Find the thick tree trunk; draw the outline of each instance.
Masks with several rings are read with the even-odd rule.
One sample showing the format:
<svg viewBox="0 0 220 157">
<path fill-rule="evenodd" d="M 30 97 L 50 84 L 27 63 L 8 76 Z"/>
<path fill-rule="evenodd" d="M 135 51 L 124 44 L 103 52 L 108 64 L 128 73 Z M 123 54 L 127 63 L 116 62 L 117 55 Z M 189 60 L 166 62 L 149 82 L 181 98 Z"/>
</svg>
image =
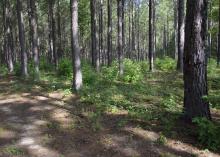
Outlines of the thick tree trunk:
<svg viewBox="0 0 220 157">
<path fill-rule="evenodd" d="M 117 0 L 117 5 L 118 9 L 117 7 L 118 17 L 118 54 L 119 70 L 119 75 L 123 75 L 124 71 L 123 64 L 123 41 L 122 34 L 123 36 L 122 30 L 123 32 L 122 28 L 123 30 L 122 26 L 123 20 L 122 16 L 123 12 L 122 14 L 123 10 L 123 3 L 122 1 L 124 0 Z"/>
<path fill-rule="evenodd" d="M 71 35 L 72 43 L 71 41 L 72 49 L 73 67 L 74 67 L 73 70 L 74 75 L 73 82 L 73 89 L 75 89 L 77 91 L 81 89 L 83 83 L 82 82 L 81 62 L 80 59 L 80 49 L 78 39 L 78 0 L 71 0 Z"/>
<path fill-rule="evenodd" d="M 22 8 L 22 4 L 21 0 L 17 0 L 17 16 L 18 20 L 19 36 L 20 45 L 21 57 L 21 64 L 22 76 L 27 77 L 28 77 L 27 59 L 27 56 L 25 44 L 25 35 L 24 24 L 23 15 Z"/>
<path fill-rule="evenodd" d="M 9 0 L 4 0 L 3 9 L 4 13 L 3 17 L 4 19 L 4 49 L 5 47 L 4 52 L 6 59 L 9 72 L 13 72 L 14 68 L 13 59 L 14 49 L 13 40 L 11 19 L 11 8 Z"/>
<path fill-rule="evenodd" d="M 129 39 L 128 44 L 129 44 L 128 47 L 128 56 L 127 54 L 128 58 L 131 58 L 131 51 L 132 47 L 131 42 L 131 30 L 132 26 L 131 19 L 131 0 L 129 0 L 129 15 L 128 16 L 129 20 L 128 18 L 129 25 L 128 23 L 129 27 L 129 31 L 128 29 L 129 33 L 128 41 Z"/>
<path fill-rule="evenodd" d="M 187 32 L 185 38 L 184 61 L 184 114 L 186 119 L 191 121 L 194 117 L 205 117 L 211 119 L 209 104 L 203 97 L 208 95 L 207 82 L 207 64 L 206 60 L 205 47 L 207 27 L 207 10 L 208 4 L 207 0 L 187 0 L 187 4 L 186 23 L 185 32 Z"/>
<path fill-rule="evenodd" d="M 62 37 L 62 32 L 61 28 L 62 30 L 61 25 L 61 13 L 60 4 L 60 0 L 58 0 L 57 5 L 57 27 L 58 41 L 57 56 L 59 61 L 59 57 L 60 58 L 64 55 L 63 52 Z"/>
<path fill-rule="evenodd" d="M 107 58 L 108 66 L 110 66 L 112 61 L 112 0 L 108 0 L 108 32 L 107 37 L 108 35 L 108 41 L 107 45 L 108 47 L 107 54 Z"/>
<path fill-rule="evenodd" d="M 36 8 L 36 4 L 35 0 L 29 0 L 30 7 L 31 11 L 30 10 L 31 20 L 31 26 L 32 42 L 32 52 L 34 57 L 35 73 L 35 79 L 39 80 L 39 54 L 38 37 L 38 30 L 37 17 Z"/>
<path fill-rule="evenodd" d="M 178 0 L 173 0 L 174 6 L 174 45 L 175 47 L 174 52 L 174 56 L 175 60 L 178 60 Z"/>
<path fill-rule="evenodd" d="M 104 64 L 104 56 L 103 52 L 104 54 L 103 45 L 103 0 L 100 0 L 99 11 L 99 55 L 100 63 Z"/>
<path fill-rule="evenodd" d="M 185 17 L 184 14 L 184 4 L 185 4 L 184 0 L 178 0 L 178 55 L 177 66 L 177 70 L 181 71 L 182 73 L 183 71 L 183 61 L 184 45 L 184 33 L 185 35 L 184 30 L 185 25 L 184 22 Z"/>
<path fill-rule="evenodd" d="M 132 7 L 131 5 L 132 9 L 132 13 L 131 18 L 132 26 L 131 30 L 132 29 L 131 40 L 132 44 L 131 42 L 132 46 L 131 44 L 132 48 L 132 51 L 135 51 L 135 39 L 136 41 L 135 36 L 135 13 L 134 6 L 134 2 L 135 1 L 131 0 L 132 2 L 131 3 Z"/>
<path fill-rule="evenodd" d="M 137 54 L 138 52 L 137 60 L 140 61 L 141 60 L 140 57 L 141 59 L 140 48 L 140 0 L 138 0 L 137 3 L 137 10 L 138 8 L 137 13 Z"/>
<path fill-rule="evenodd" d="M 98 41 L 97 20 L 97 9 L 96 11 L 97 0 L 90 0 L 90 4 L 91 20 L 91 34 L 92 56 L 92 64 L 94 68 L 95 68 L 98 73 L 99 70 L 99 64 L 98 47 Z"/>
<path fill-rule="evenodd" d="M 52 3 L 51 5 L 52 1 L 50 0 L 48 6 L 48 33 L 49 31 L 48 36 L 48 43 L 49 45 L 48 50 L 49 60 L 52 64 L 54 60 L 54 53 L 53 55 L 54 50 L 54 46 L 52 32 Z"/>
<path fill-rule="evenodd" d="M 156 33 L 156 1 L 154 1 L 153 8 L 153 58 L 155 61 L 156 57 L 156 36 L 157 38 Z"/>
<path fill-rule="evenodd" d="M 122 45 L 123 50 L 122 51 L 122 55 L 124 55 L 125 47 L 125 32 L 126 34 L 125 30 L 126 32 L 125 23 L 125 9 L 124 4 L 125 6 L 125 0 L 122 0 L 122 43 L 123 47 Z"/>
<path fill-rule="evenodd" d="M 167 50 L 166 46 L 167 46 L 166 31 L 166 27 L 164 23 L 163 30 L 163 56 L 166 56 L 167 55 L 167 51 L 165 50 Z"/>
<path fill-rule="evenodd" d="M 220 1 L 219 4 L 219 24 L 218 28 L 219 26 L 218 37 L 218 45 L 217 43 L 218 47 L 217 52 L 218 50 L 217 55 L 217 66 L 219 66 L 220 62 Z"/>
<path fill-rule="evenodd" d="M 153 60 L 154 62 L 153 57 L 153 45 L 154 41 L 153 34 L 154 36 L 153 25 L 153 12 L 154 0 L 149 0 L 149 55 L 148 53 L 149 57 L 148 55 L 149 63 L 149 70 L 152 71 L 153 71 Z"/>
<path fill-rule="evenodd" d="M 56 35 L 55 30 L 56 32 L 56 26 L 55 26 L 56 24 L 54 14 L 54 9 L 55 1 L 53 0 L 49 0 L 49 10 L 48 14 L 49 24 L 49 52 L 51 55 L 51 60 L 54 64 L 57 70 L 58 64 L 58 60 L 56 48 Z"/>
</svg>

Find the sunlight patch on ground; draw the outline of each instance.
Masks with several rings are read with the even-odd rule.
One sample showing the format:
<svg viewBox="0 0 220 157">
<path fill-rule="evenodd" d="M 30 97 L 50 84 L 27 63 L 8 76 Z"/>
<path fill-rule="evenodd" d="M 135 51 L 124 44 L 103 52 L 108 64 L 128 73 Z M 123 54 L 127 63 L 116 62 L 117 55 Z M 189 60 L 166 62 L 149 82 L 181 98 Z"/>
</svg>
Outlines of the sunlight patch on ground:
<svg viewBox="0 0 220 157">
<path fill-rule="evenodd" d="M 159 134 L 152 131 L 143 130 L 142 128 L 125 127 L 124 130 L 136 135 L 137 135 L 143 138 L 144 139 L 154 142 L 155 141 L 159 138 Z"/>
<path fill-rule="evenodd" d="M 219 157 L 219 155 L 212 153 L 208 151 L 200 150 L 198 148 L 194 147 L 191 145 L 184 143 L 183 142 L 169 139 L 166 145 L 168 145 L 166 146 L 174 150 L 180 151 L 187 152 L 191 154 L 194 154 L 199 157 Z"/>
</svg>

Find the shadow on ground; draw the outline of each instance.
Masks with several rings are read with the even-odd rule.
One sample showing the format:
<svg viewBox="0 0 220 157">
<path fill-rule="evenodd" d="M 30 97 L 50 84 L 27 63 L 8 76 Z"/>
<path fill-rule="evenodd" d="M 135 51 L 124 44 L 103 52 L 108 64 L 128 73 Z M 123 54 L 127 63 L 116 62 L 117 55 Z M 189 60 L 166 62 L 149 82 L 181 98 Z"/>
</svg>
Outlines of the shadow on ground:
<svg viewBox="0 0 220 157">
<path fill-rule="evenodd" d="M 0 157 L 11 157 L 15 156 L 24 157 L 140 157 L 174 157 L 179 156 L 186 157 L 197 156 L 206 156 L 207 152 L 202 151 L 190 144 L 190 142 L 186 143 L 179 141 L 177 137 L 173 139 L 168 139 L 167 144 L 159 144 L 157 141 L 159 137 L 160 128 L 155 124 L 148 124 L 144 122 L 132 121 L 119 126 L 120 122 L 127 121 L 127 113 L 113 114 L 103 113 L 102 119 L 96 120 L 93 115 L 88 114 L 89 109 L 86 107 L 79 109 L 80 103 L 77 96 L 73 95 L 66 98 L 58 92 L 52 92 L 48 91 L 50 85 L 45 83 L 37 83 L 38 87 L 33 88 L 35 85 L 28 82 L 22 81 L 10 76 L 10 78 L 1 78 L 0 83 L 1 88 L 0 93 Z M 212 155 L 214 157 L 219 155 L 208 152 L 208 155 Z"/>
</svg>

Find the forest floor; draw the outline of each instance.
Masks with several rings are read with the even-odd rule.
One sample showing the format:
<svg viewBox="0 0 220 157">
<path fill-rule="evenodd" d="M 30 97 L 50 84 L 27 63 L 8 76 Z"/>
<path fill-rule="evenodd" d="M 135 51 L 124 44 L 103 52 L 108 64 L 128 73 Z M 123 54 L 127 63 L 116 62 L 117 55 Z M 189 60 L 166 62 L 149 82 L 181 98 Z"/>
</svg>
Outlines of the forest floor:
<svg viewBox="0 0 220 157">
<path fill-rule="evenodd" d="M 182 86 L 181 75 L 175 72 L 155 72 L 155 74 L 147 76 L 146 80 L 140 85 L 133 85 L 116 82 L 114 84 L 98 83 L 100 87 L 88 89 L 82 93 L 81 97 L 69 93 L 66 87 L 70 86 L 70 82 L 65 80 L 53 81 L 54 75 L 48 77 L 39 82 L 33 82 L 33 80 L 23 80 L 11 75 L 1 76 L 0 79 L 0 157 L 175 157 L 179 156 L 184 157 L 220 157 L 219 152 L 212 152 L 199 145 L 194 135 L 194 127 L 186 124 L 177 117 L 181 114 L 182 98 Z M 212 109 L 214 119 L 218 121 L 220 118 L 220 113 L 218 109 Z M 111 108 L 106 109 L 106 103 L 111 103 Z M 96 101 L 98 104 L 91 104 Z"/>
</svg>

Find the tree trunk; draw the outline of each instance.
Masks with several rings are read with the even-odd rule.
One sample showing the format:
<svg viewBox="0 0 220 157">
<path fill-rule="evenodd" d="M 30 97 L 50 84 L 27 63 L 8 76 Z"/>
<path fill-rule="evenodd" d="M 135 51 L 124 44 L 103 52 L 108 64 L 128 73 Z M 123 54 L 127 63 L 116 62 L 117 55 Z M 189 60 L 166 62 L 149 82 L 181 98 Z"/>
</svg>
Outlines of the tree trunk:
<svg viewBox="0 0 220 157">
<path fill-rule="evenodd" d="M 123 15 L 122 11 L 123 13 L 123 3 L 122 5 L 123 1 L 122 3 L 123 0 L 117 0 L 117 5 L 118 9 L 117 7 L 118 17 L 118 54 L 119 70 L 119 75 L 122 76 L 124 72 L 123 65 L 123 41 L 122 34 L 123 36 L 122 30 L 123 32 L 122 28 L 123 30 L 122 26 L 123 20 L 122 15 L 123 17 L 122 13 Z"/>
<path fill-rule="evenodd" d="M 141 57 L 140 52 L 140 0 L 138 0 L 137 3 L 137 10 L 138 8 L 137 15 L 137 51 L 138 55 L 137 60 L 140 61 L 141 60 L 140 57 L 141 59 L 140 55 Z"/>
<path fill-rule="evenodd" d="M 100 0 L 100 4 L 99 7 L 100 5 L 99 9 L 100 7 L 99 14 L 99 47 L 100 61 L 101 59 L 100 63 L 104 64 L 104 56 L 103 51 L 104 53 L 103 48 L 103 0 Z"/>
<path fill-rule="evenodd" d="M 184 14 L 184 4 L 185 4 L 184 0 L 178 0 L 178 55 L 177 66 L 177 70 L 180 70 L 178 71 L 183 72 L 183 61 L 184 45 L 184 19 L 185 19 Z"/>
<path fill-rule="evenodd" d="M 154 69 L 153 64 L 153 45 L 154 41 L 153 34 L 154 34 L 153 27 L 153 12 L 154 0 L 149 0 L 149 53 L 148 51 L 149 55 L 148 53 L 149 57 L 148 55 L 149 63 L 149 70 L 152 71 L 153 71 L 153 67 Z"/>
<path fill-rule="evenodd" d="M 217 55 L 217 66 L 219 66 L 220 62 L 220 1 L 219 3 L 219 22 L 218 26 L 219 24 L 218 28 L 219 26 L 218 37 L 218 45 L 217 43 L 218 47 L 217 52 L 218 50 Z"/>
<path fill-rule="evenodd" d="M 185 32 L 187 32 L 185 37 L 184 60 L 184 115 L 186 119 L 190 121 L 196 117 L 205 117 L 211 119 L 209 104 L 203 97 L 208 95 L 207 82 L 207 64 L 206 60 L 205 47 L 207 27 L 207 16 L 208 0 L 187 0 L 187 4 L 186 23 Z"/>
<path fill-rule="evenodd" d="M 92 51 L 92 64 L 98 73 L 99 69 L 99 65 L 98 48 L 98 41 L 97 24 L 97 12 L 96 8 L 97 2 L 96 0 L 90 0 L 90 4 L 91 18 L 91 35 Z"/>
<path fill-rule="evenodd" d="M 57 53 L 58 61 L 63 55 L 63 51 L 62 38 L 61 23 L 61 13 L 60 4 L 60 0 L 58 0 L 57 5 L 57 27 L 58 41 L 58 46 Z"/>
<path fill-rule="evenodd" d="M 48 30 L 49 28 L 48 32 L 49 30 L 48 38 L 48 42 L 49 46 L 48 53 L 50 62 L 53 63 L 54 59 L 54 52 L 53 54 L 54 50 L 54 46 L 52 34 L 52 3 L 51 5 L 52 1 L 53 0 L 50 0 L 48 6 Z"/>
<path fill-rule="evenodd" d="M 71 35 L 72 43 L 71 41 L 72 49 L 73 67 L 74 67 L 73 70 L 74 75 L 73 82 L 73 89 L 77 90 L 76 91 L 80 90 L 83 84 L 82 81 L 81 63 L 80 58 L 80 51 L 78 39 L 78 0 L 71 0 Z"/>
<path fill-rule="evenodd" d="M 175 60 L 178 60 L 178 0 L 173 0 L 174 6 L 174 45 L 175 47 L 174 52 L 174 56 Z"/>
<path fill-rule="evenodd" d="M 36 4 L 35 0 L 29 0 L 30 7 L 31 11 L 30 10 L 31 18 L 31 24 L 32 44 L 31 43 L 32 47 L 32 52 L 34 57 L 35 73 L 35 79 L 39 80 L 39 54 L 38 37 L 38 30 L 37 17 L 36 8 Z"/>
<path fill-rule="evenodd" d="M 153 9 L 153 58 L 155 61 L 156 55 L 156 1 L 154 0 Z"/>
<path fill-rule="evenodd" d="M 14 49 L 13 40 L 11 19 L 11 8 L 9 0 L 5 0 L 3 5 L 4 17 L 3 16 L 4 20 L 4 48 L 5 46 L 4 52 L 6 59 L 9 72 L 13 72 L 14 69 L 13 58 Z"/>
<path fill-rule="evenodd" d="M 49 10 L 48 14 L 49 24 L 49 51 L 51 55 L 51 60 L 54 64 L 57 70 L 58 64 L 58 60 L 56 48 L 56 36 L 55 32 L 56 30 L 54 14 L 54 7 L 55 1 L 53 0 L 49 0 Z"/>
<path fill-rule="evenodd" d="M 131 30 L 132 26 L 131 19 L 131 0 L 129 0 L 129 15 L 128 16 L 129 20 L 128 18 L 129 26 L 129 31 L 128 29 L 129 33 L 129 36 L 128 41 L 129 39 L 128 44 L 129 42 L 128 51 L 128 56 L 127 54 L 128 58 L 131 58 L 131 51 L 132 47 L 131 42 Z"/>
<path fill-rule="evenodd" d="M 107 46 L 108 46 L 107 54 L 108 66 L 110 66 L 112 61 L 112 0 L 108 0 L 108 35 L 107 33 L 108 38 L 108 42 Z"/>
<path fill-rule="evenodd" d="M 25 44 L 25 35 L 24 24 L 23 15 L 22 8 L 22 4 L 21 0 L 17 0 L 17 16 L 18 20 L 19 36 L 20 45 L 21 57 L 21 64 L 22 76 L 27 77 L 28 77 L 27 61 L 27 56 Z"/>
<path fill-rule="evenodd" d="M 135 22 L 134 18 L 135 18 L 134 14 L 135 14 L 134 6 L 134 2 L 135 1 L 131 0 L 132 2 L 131 3 L 132 7 L 131 5 L 132 9 L 132 13 L 131 18 L 132 26 L 131 30 L 132 28 L 132 35 L 131 33 L 132 38 L 131 36 L 131 40 L 132 44 L 131 42 L 132 46 L 131 44 L 132 48 L 132 51 L 135 51 Z"/>
</svg>

